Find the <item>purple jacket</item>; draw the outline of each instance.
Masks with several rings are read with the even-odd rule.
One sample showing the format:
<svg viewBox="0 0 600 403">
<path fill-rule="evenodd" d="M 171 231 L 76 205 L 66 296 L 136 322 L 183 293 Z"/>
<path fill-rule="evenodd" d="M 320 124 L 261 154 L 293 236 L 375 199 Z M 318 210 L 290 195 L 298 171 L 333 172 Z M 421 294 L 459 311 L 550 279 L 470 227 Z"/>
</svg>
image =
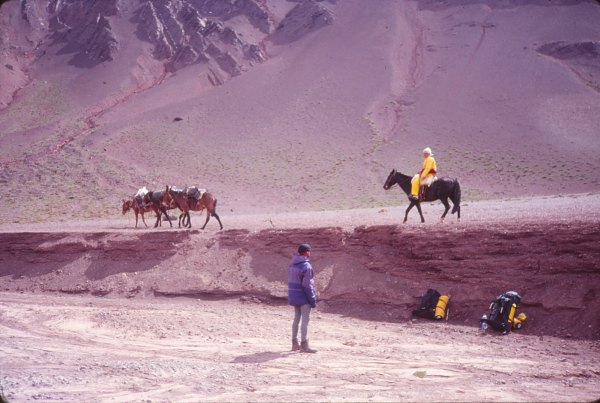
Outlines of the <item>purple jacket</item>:
<svg viewBox="0 0 600 403">
<path fill-rule="evenodd" d="M 308 304 L 316 308 L 316 296 L 313 277 L 314 277 L 313 269 L 309 261 L 309 257 L 295 253 L 294 254 L 288 268 L 288 301 L 290 305 L 303 305 Z"/>
</svg>

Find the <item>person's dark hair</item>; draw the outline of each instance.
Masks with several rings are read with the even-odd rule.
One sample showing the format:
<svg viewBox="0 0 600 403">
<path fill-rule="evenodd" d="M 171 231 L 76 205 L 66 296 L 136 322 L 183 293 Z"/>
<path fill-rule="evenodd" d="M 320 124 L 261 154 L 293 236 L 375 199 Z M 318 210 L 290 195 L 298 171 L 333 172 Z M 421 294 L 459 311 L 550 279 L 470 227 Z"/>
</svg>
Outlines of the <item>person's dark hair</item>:
<svg viewBox="0 0 600 403">
<path fill-rule="evenodd" d="M 303 243 L 298 248 L 298 253 L 301 254 L 305 253 L 306 252 L 311 250 L 311 246 L 309 244 Z"/>
</svg>

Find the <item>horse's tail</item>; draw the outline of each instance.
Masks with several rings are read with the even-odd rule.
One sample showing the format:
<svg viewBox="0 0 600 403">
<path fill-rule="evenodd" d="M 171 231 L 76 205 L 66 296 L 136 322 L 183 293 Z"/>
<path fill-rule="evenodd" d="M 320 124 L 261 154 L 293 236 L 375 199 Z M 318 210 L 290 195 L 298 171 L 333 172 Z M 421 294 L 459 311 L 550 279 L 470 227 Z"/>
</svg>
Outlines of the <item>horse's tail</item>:
<svg viewBox="0 0 600 403">
<path fill-rule="evenodd" d="M 455 185 L 452 197 L 453 204 L 454 204 L 451 214 L 453 214 L 457 212 L 459 212 L 459 218 L 460 216 L 460 208 L 461 194 L 461 190 L 460 185 L 457 179 L 455 179 Z"/>
</svg>

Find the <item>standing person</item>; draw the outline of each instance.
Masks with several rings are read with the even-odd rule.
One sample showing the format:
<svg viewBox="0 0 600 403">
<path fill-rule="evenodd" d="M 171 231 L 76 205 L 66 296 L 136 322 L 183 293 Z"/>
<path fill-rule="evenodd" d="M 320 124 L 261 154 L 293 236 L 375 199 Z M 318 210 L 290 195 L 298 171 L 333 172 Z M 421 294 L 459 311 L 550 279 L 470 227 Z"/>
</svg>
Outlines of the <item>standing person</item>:
<svg viewBox="0 0 600 403">
<path fill-rule="evenodd" d="M 314 276 L 313 269 L 309 261 L 311 248 L 309 244 L 301 244 L 298 248 L 298 252 L 293 254 L 292 259 L 288 267 L 288 303 L 293 306 L 295 314 L 292 327 L 292 351 L 299 351 L 307 353 L 316 353 L 316 350 L 310 348 L 308 344 L 308 325 L 310 313 L 312 308 L 316 308 L 316 294 L 314 284 Z M 301 344 L 298 343 L 298 330 L 301 319 Z"/>
<path fill-rule="evenodd" d="M 420 186 L 429 186 L 433 182 L 436 172 L 436 162 L 433 156 L 431 148 L 427 147 L 423 151 L 424 158 L 422 166 L 422 169 L 419 174 L 416 174 L 411 181 L 411 194 L 408 198 L 412 201 L 418 201 L 420 193 Z"/>
</svg>

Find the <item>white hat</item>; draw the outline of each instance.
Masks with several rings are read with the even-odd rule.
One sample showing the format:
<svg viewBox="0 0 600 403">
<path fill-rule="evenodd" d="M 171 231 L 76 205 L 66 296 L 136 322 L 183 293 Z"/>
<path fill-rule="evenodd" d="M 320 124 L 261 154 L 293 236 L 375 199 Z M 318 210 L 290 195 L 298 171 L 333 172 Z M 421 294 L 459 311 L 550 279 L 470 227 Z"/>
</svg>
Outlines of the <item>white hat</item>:
<svg viewBox="0 0 600 403">
<path fill-rule="evenodd" d="M 433 155 L 432 151 L 430 147 L 426 147 L 423 151 L 424 155 L 425 154 Z"/>
</svg>

